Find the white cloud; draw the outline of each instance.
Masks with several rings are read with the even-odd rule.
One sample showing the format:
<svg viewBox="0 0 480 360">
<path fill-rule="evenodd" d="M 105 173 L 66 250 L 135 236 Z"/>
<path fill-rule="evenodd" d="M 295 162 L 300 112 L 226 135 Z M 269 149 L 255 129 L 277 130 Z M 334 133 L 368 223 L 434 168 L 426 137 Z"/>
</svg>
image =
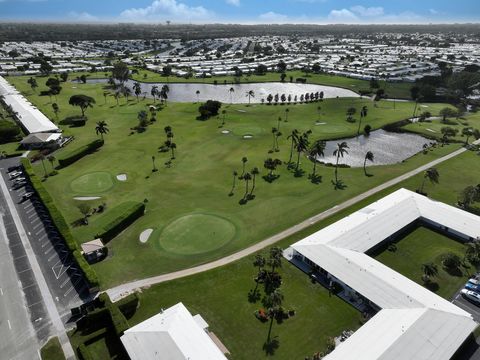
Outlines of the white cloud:
<svg viewBox="0 0 480 360">
<path fill-rule="evenodd" d="M 86 12 L 78 12 L 72 11 L 68 13 L 68 17 L 72 18 L 78 21 L 85 22 L 91 22 L 96 21 L 99 19 L 97 17 L 90 14 Z"/>
<path fill-rule="evenodd" d="M 358 17 L 351 11 L 347 9 L 341 9 L 339 10 L 333 10 L 329 13 L 328 18 L 328 20 L 336 22 L 354 22 L 358 21 Z"/>
<path fill-rule="evenodd" d="M 384 10 L 383 7 L 366 7 L 358 5 L 350 8 L 351 11 L 361 16 L 368 17 L 376 16 L 380 16 L 384 14 Z"/>
<path fill-rule="evenodd" d="M 276 23 L 280 22 L 284 22 L 288 21 L 288 16 L 283 14 L 276 13 L 272 11 L 269 11 L 269 12 L 262 14 L 259 17 L 260 20 L 266 22 Z"/>
<path fill-rule="evenodd" d="M 430 8 L 432 9 L 429 9 L 430 14 L 431 14 L 435 15 L 439 13 L 436 9 Z"/>
<path fill-rule="evenodd" d="M 193 7 L 187 5 L 176 0 L 154 0 L 150 6 L 142 8 L 132 8 L 124 10 L 120 15 L 121 18 L 137 21 L 147 21 L 163 19 L 170 19 L 186 21 L 195 20 L 203 20 L 212 19 L 213 13 L 201 6 Z"/>
<path fill-rule="evenodd" d="M 240 0 L 226 0 L 226 3 L 234 6 L 240 6 Z"/>
</svg>

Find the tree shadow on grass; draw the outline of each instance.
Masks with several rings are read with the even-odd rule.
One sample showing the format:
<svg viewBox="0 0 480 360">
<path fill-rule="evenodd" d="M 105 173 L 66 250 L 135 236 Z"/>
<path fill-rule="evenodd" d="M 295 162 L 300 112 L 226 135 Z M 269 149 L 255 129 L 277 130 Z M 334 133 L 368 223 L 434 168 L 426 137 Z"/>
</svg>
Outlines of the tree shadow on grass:
<svg viewBox="0 0 480 360">
<path fill-rule="evenodd" d="M 259 289 L 251 289 L 248 294 L 248 301 L 251 303 L 256 303 L 259 299 L 260 301 L 261 295 L 260 291 L 257 290 Z"/>
<path fill-rule="evenodd" d="M 266 182 L 271 183 L 278 179 L 280 176 L 281 175 L 271 174 L 267 174 L 262 177 Z"/>
<path fill-rule="evenodd" d="M 334 189 L 337 190 L 343 190 L 347 188 L 347 185 L 341 180 L 336 181 L 336 182 L 332 180 L 332 184 L 334 185 Z"/>
<path fill-rule="evenodd" d="M 295 169 L 294 172 L 294 177 L 303 177 L 305 175 L 305 171 L 303 169 L 299 168 L 300 169 Z"/>
<path fill-rule="evenodd" d="M 311 174 L 310 173 L 309 178 L 312 184 L 320 184 L 322 181 L 322 176 L 315 174 L 316 175 Z"/>
<path fill-rule="evenodd" d="M 461 269 L 457 267 L 455 268 L 450 268 L 444 267 L 444 269 L 449 275 L 457 277 L 462 277 L 463 275 L 463 273 Z"/>
<path fill-rule="evenodd" d="M 263 350 L 265 351 L 266 355 L 272 356 L 274 355 L 276 350 L 279 348 L 280 344 L 278 338 L 279 337 L 273 337 L 275 338 L 266 341 L 263 346 Z"/>
<path fill-rule="evenodd" d="M 439 289 L 439 284 L 436 282 L 428 281 L 430 282 L 425 283 L 425 287 L 429 290 L 433 292 L 437 292 Z"/>
</svg>

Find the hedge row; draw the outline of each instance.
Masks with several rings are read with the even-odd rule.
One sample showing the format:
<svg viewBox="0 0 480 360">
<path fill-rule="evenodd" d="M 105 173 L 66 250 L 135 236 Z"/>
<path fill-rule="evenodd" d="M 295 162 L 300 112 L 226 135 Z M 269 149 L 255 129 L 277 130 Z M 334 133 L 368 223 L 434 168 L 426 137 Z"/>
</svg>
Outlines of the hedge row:
<svg viewBox="0 0 480 360">
<path fill-rule="evenodd" d="M 114 303 L 112 303 L 107 293 L 103 293 L 99 295 L 99 300 L 104 303 L 105 308 L 109 311 L 112 323 L 116 333 L 118 337 L 122 336 L 125 331 L 130 327 L 127 320 L 120 310 L 118 306 Z"/>
<path fill-rule="evenodd" d="M 145 204 L 136 202 L 126 202 L 119 205 L 110 211 L 110 214 L 105 216 L 111 217 L 111 214 L 117 214 L 113 219 L 101 228 L 100 232 L 96 234 L 96 238 L 101 238 L 104 243 L 105 244 L 112 239 L 127 227 L 144 214 L 145 210 Z"/>
<path fill-rule="evenodd" d="M 104 145 L 104 141 L 100 139 L 96 139 L 90 143 L 64 154 L 58 159 L 60 168 L 65 167 L 75 162 L 88 154 L 92 153 L 97 149 Z"/>
<path fill-rule="evenodd" d="M 94 358 L 93 356 L 85 344 L 81 344 L 78 348 L 77 350 L 81 360 L 94 360 Z"/>
<path fill-rule="evenodd" d="M 26 175 L 28 176 L 33 187 L 47 209 L 51 218 L 57 229 L 62 236 L 67 246 L 72 253 L 73 256 L 79 267 L 83 272 L 91 288 L 97 288 L 99 284 L 98 278 L 94 270 L 90 266 L 81 253 L 78 246 L 77 242 L 75 241 L 66 221 L 63 216 L 54 203 L 50 195 L 45 188 L 40 178 L 38 178 L 34 172 L 30 162 L 26 157 L 21 159 Z"/>
</svg>

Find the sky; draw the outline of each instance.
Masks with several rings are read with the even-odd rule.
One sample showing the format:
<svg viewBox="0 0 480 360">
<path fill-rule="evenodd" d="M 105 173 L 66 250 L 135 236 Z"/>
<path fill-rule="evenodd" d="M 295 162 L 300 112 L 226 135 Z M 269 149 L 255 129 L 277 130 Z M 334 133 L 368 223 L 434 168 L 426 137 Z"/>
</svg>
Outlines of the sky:
<svg viewBox="0 0 480 360">
<path fill-rule="evenodd" d="M 307 23 L 326 24 L 341 23 L 345 24 L 382 23 L 445 23 L 480 22 L 480 0 L 385 0 L 381 1 L 371 0 L 211 0 L 84 0 L 77 1 L 69 0 L 0 0 L 0 21 L 10 21 L 99 22 L 147 22 L 152 23 L 170 21 L 174 23 L 243 23 L 247 24 L 266 23 Z"/>
</svg>

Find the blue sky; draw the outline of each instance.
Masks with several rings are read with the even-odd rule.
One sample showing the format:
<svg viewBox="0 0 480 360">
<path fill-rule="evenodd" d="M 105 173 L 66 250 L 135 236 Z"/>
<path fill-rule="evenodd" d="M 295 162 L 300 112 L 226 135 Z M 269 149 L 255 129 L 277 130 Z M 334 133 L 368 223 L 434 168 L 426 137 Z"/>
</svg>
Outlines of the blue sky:
<svg viewBox="0 0 480 360">
<path fill-rule="evenodd" d="M 0 20 L 23 20 L 46 21 L 79 22 L 111 21 L 116 22 L 162 22 L 167 20 L 184 23 L 210 23 L 215 22 L 234 23 L 407 23 L 480 22 L 480 5 L 478 0 L 402 0 L 365 1 L 345 0 L 137 0 L 133 1 L 121 0 L 0 0 Z"/>
</svg>

